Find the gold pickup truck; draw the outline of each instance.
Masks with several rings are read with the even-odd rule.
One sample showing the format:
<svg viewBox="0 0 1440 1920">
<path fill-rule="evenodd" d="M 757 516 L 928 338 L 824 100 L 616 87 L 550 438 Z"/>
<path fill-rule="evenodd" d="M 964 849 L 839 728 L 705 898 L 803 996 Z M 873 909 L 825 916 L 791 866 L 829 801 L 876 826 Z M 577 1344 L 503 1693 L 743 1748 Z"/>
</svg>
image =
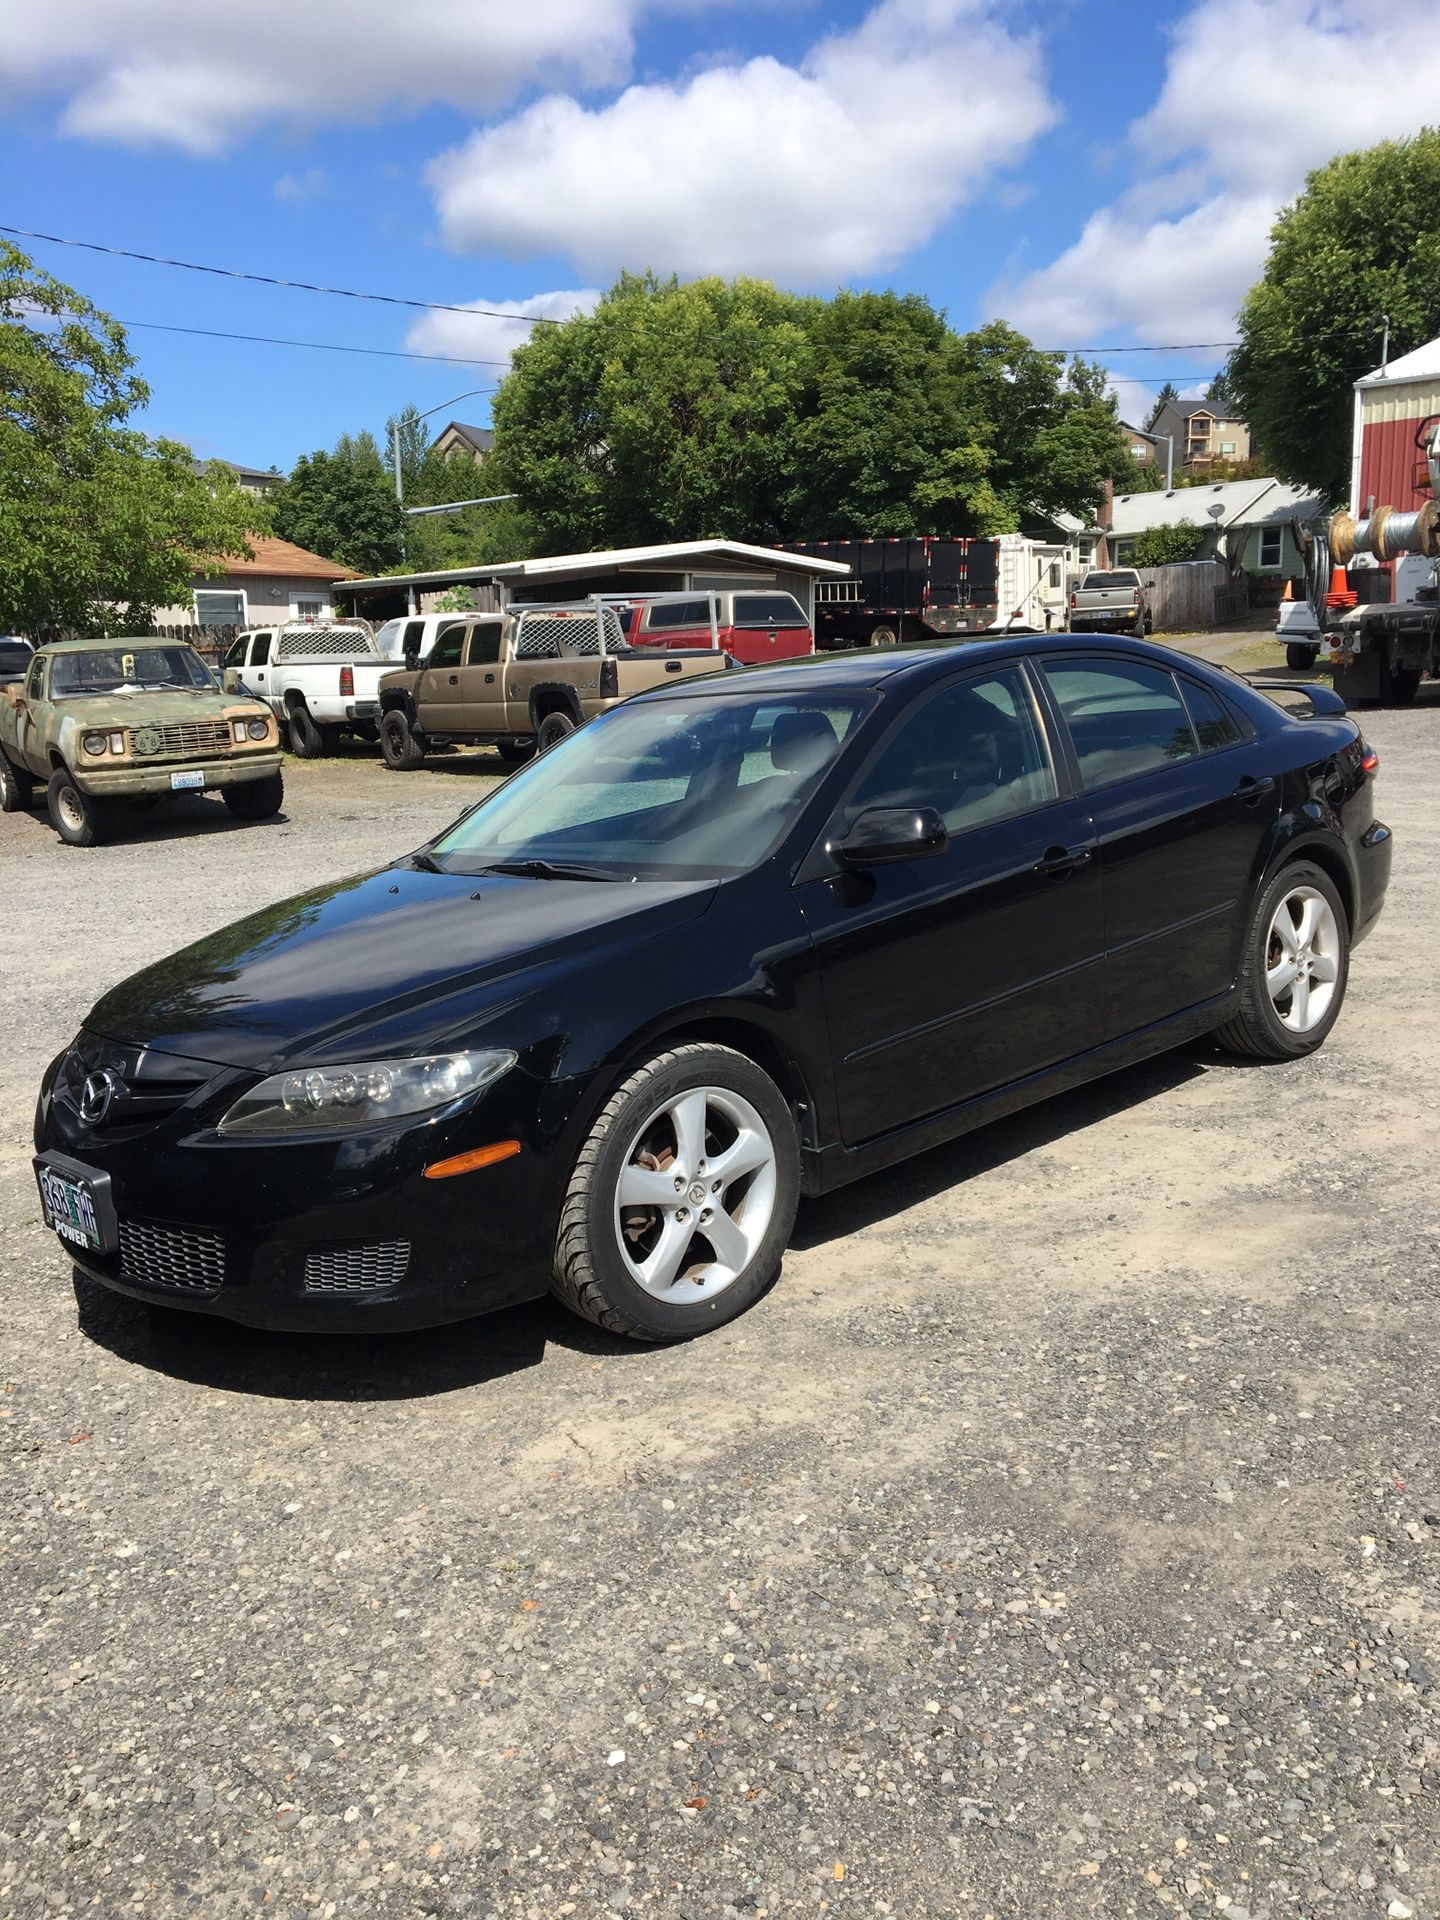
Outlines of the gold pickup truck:
<svg viewBox="0 0 1440 1920">
<path fill-rule="evenodd" d="M 668 651 L 629 649 L 613 607 L 586 604 L 524 608 L 500 614 L 463 615 L 441 630 L 426 661 L 385 676 L 380 683 L 380 743 L 386 764 L 397 771 L 417 768 L 431 748 L 454 743 L 492 746 L 513 765 L 548 747 L 588 719 L 628 697 L 675 678 L 723 671 L 731 662 L 714 648 Z"/>
</svg>

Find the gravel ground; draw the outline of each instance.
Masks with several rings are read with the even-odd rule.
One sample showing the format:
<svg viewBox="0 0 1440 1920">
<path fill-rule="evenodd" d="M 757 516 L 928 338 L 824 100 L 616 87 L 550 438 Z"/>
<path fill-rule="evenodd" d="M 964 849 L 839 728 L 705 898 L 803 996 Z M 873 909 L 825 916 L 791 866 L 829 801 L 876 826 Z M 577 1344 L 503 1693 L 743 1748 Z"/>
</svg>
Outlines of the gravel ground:
<svg viewBox="0 0 1440 1920">
<path fill-rule="evenodd" d="M 804 1210 L 780 1286 L 741 1324 L 679 1350 L 630 1349 L 544 1305 L 385 1342 L 255 1335 L 217 1323 L 171 1324 L 81 1285 L 39 1223 L 27 1155 L 34 1082 L 102 987 L 250 907 L 413 845 L 495 768 L 480 754 L 401 780 L 368 761 L 293 768 L 284 822 L 238 829 L 213 800 L 150 816 L 130 843 L 87 853 L 60 847 L 39 818 L 0 818 L 7 1057 L 0 1138 L 3 1556 L 0 1608 L 0 1913 L 599 1916 L 1202 1914 L 1425 1917 L 1440 1908 L 1440 1521 L 1436 967 L 1440 930 L 1440 689 L 1367 721 L 1400 851 L 1387 914 L 1357 959 L 1342 1025 L 1321 1055 L 1291 1067 L 1241 1067 L 1203 1045 L 1118 1076 Z"/>
</svg>

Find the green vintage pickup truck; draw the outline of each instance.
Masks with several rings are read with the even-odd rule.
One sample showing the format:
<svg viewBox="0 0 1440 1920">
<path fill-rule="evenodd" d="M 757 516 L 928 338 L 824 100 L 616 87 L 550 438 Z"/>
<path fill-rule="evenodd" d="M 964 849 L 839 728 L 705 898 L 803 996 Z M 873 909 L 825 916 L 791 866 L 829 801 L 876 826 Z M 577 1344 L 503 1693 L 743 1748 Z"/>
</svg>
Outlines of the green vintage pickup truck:
<svg viewBox="0 0 1440 1920">
<path fill-rule="evenodd" d="M 22 682 L 0 686 L 0 811 L 15 812 L 32 805 L 37 785 L 45 790 L 49 819 L 62 840 L 74 845 L 93 846 L 118 822 L 121 802 L 144 808 L 171 792 L 218 789 L 233 815 L 248 820 L 271 817 L 283 802 L 281 755 L 275 719 L 266 706 L 249 697 L 226 694 L 198 654 L 181 642 L 141 637 L 55 643 L 37 649 Z"/>
</svg>

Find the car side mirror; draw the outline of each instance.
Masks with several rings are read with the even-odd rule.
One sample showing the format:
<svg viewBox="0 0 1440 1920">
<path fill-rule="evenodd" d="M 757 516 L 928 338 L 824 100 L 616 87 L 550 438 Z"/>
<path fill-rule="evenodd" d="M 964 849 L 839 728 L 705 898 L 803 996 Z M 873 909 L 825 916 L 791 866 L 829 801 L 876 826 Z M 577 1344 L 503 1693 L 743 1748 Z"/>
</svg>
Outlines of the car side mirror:
<svg viewBox="0 0 1440 1920">
<path fill-rule="evenodd" d="M 943 852 L 948 845 L 948 833 L 941 815 L 932 807 L 911 808 L 873 808 L 860 815 L 842 840 L 832 843 L 830 850 L 841 866 L 849 871 L 931 857 Z"/>
<path fill-rule="evenodd" d="M 417 646 L 406 646 L 404 653 L 404 663 L 406 670 L 413 672 L 418 670 L 420 665 L 420 652 Z"/>
</svg>

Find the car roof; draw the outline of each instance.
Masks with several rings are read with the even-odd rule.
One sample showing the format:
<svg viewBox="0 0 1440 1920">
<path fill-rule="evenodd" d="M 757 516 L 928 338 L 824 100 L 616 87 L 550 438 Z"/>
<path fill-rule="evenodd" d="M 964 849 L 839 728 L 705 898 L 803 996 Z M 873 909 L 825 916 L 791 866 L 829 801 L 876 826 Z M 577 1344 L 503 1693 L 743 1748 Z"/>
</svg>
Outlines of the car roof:
<svg viewBox="0 0 1440 1920">
<path fill-rule="evenodd" d="M 733 693 L 750 695 L 789 694 L 826 687 L 841 690 L 888 687 L 893 691 L 940 677 L 960 666 L 978 666 L 1035 654 L 1094 653 L 1127 654 L 1154 664 L 1206 673 L 1208 664 L 1150 642 L 1119 635 L 1028 632 L 985 639 L 804 655 L 785 661 L 730 670 L 722 681 L 707 675 L 654 688 L 637 697 L 644 699 L 686 699 Z"/>
</svg>

